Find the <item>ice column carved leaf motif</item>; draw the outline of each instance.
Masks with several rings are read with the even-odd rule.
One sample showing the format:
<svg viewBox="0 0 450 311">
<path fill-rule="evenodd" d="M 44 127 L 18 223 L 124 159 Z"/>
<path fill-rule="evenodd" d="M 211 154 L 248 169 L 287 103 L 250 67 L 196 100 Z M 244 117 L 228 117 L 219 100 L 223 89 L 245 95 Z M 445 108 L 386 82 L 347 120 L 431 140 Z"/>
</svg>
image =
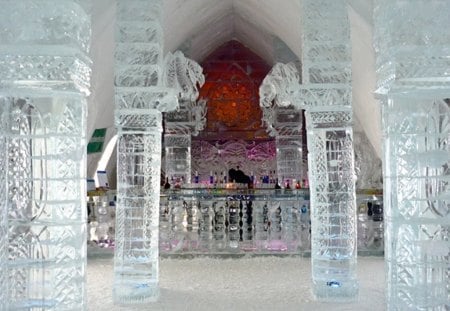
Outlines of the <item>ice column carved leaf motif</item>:
<svg viewBox="0 0 450 311">
<path fill-rule="evenodd" d="M 198 97 L 199 93 L 198 89 L 204 85 L 205 80 L 202 67 L 194 61 L 185 57 L 181 51 L 177 51 L 174 53 L 168 52 L 165 58 L 165 70 L 164 77 L 166 86 L 173 88 L 178 92 L 178 96 L 181 101 L 187 100 L 188 101 L 195 101 Z"/>
<path fill-rule="evenodd" d="M 302 135 L 301 131 L 303 120 L 303 116 L 297 103 L 297 95 L 300 84 L 299 74 L 294 63 L 283 64 L 277 63 L 265 78 L 259 89 L 260 97 L 260 104 L 263 115 L 262 121 L 266 126 L 267 131 L 269 135 L 275 137 L 277 148 L 277 177 L 281 183 L 291 181 L 294 179 L 301 180 L 307 178 L 304 168 L 302 152 Z"/>
<path fill-rule="evenodd" d="M 169 52 L 166 56 L 165 61 L 164 81 L 166 86 L 174 88 L 177 92 L 180 103 L 180 107 L 175 111 L 165 115 L 165 148 L 166 166 L 165 175 L 174 181 L 185 182 L 189 183 L 191 178 L 191 135 L 198 135 L 199 131 L 205 127 L 206 121 L 206 99 L 197 100 L 199 93 L 199 88 L 206 82 L 202 71 L 202 67 L 194 61 L 185 57 L 181 51 L 177 51 L 173 54 Z M 174 144 L 173 141 L 179 138 L 188 143 L 180 144 Z"/>
</svg>

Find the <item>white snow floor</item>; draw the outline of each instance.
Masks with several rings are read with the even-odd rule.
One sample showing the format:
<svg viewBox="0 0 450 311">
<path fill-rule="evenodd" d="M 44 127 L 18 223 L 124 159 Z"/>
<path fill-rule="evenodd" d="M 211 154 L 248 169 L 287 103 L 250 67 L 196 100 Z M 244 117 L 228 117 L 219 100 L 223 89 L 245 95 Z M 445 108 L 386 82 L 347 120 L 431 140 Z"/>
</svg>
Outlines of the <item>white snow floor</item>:
<svg viewBox="0 0 450 311">
<path fill-rule="evenodd" d="M 113 258 L 89 258 L 87 271 L 88 281 L 88 310 L 100 311 L 127 310 L 152 310 L 176 311 L 180 310 L 211 311 L 225 310 L 229 311 L 252 310 L 288 311 L 293 310 L 354 310 L 358 311 L 371 310 L 385 310 L 385 294 L 384 257 L 358 257 L 358 276 L 360 280 L 360 294 L 359 299 L 356 303 L 336 304 L 321 303 L 314 301 L 310 288 L 311 271 L 309 258 L 293 257 L 271 257 L 235 258 L 223 259 L 219 258 L 202 258 L 184 259 L 164 258 L 160 260 L 160 297 L 159 302 L 130 307 L 116 307 L 112 302 Z"/>
</svg>

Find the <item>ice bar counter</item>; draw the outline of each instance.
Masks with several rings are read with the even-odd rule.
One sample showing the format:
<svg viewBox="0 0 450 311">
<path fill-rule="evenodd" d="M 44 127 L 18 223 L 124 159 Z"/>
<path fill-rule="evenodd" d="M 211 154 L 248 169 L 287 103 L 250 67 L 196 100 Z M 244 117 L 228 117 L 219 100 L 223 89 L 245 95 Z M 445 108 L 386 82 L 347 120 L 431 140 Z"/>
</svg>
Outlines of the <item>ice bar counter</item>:
<svg viewBox="0 0 450 311">
<path fill-rule="evenodd" d="M 206 188 L 192 189 L 170 189 L 161 191 L 159 218 L 159 250 L 161 256 L 188 255 L 279 254 L 310 256 L 311 226 L 309 193 L 308 189 L 238 189 Z M 383 203 L 381 191 L 359 191 L 357 197 L 358 241 L 358 255 L 384 255 L 384 240 Z M 93 255 L 113 253 L 114 247 L 114 236 L 115 212 L 114 195 L 91 196 L 88 202 L 89 226 L 88 254 Z"/>
</svg>

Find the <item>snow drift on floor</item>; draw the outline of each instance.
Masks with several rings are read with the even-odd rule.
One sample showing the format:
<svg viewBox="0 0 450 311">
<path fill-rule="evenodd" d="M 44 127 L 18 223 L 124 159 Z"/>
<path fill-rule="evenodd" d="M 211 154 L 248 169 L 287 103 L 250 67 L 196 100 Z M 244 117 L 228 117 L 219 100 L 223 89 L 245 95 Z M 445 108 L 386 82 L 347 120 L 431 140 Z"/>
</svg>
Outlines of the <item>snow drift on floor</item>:
<svg viewBox="0 0 450 311">
<path fill-rule="evenodd" d="M 297 310 L 363 310 L 385 310 L 384 281 L 384 257 L 358 257 L 358 276 L 360 280 L 360 293 L 359 300 L 353 303 L 337 304 L 321 303 L 314 301 L 310 288 L 311 271 L 309 258 L 295 257 L 271 257 L 233 258 L 224 259 L 204 257 L 189 259 L 164 258 L 160 260 L 160 298 L 158 302 L 130 307 L 123 307 L 115 306 L 112 301 L 113 263 L 113 258 L 89 258 L 87 272 L 88 280 L 88 310 L 102 311 L 125 310 L 161 310 L 168 311 L 189 310 L 202 311 L 217 310 L 238 311 L 242 310 L 273 311 L 280 310 L 284 311 Z"/>
</svg>

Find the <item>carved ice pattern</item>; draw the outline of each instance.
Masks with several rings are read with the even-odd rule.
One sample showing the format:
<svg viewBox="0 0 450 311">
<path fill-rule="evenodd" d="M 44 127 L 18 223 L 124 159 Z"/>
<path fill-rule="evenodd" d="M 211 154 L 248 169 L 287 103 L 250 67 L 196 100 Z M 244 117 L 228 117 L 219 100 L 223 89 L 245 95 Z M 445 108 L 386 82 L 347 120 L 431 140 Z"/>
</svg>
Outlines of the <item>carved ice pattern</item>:
<svg viewBox="0 0 450 311">
<path fill-rule="evenodd" d="M 81 96 L 74 94 L 74 98 L 52 97 L 62 106 L 48 111 L 45 103 L 46 99 L 25 99 L 3 98 L 3 117 L 9 126 L 8 153 L 8 188 L 9 248 L 8 253 L 11 264 L 9 268 L 9 307 L 13 309 L 28 306 L 39 306 L 54 310 L 61 308 L 85 308 L 84 265 L 85 254 L 83 246 L 85 242 L 85 208 L 83 208 L 83 189 L 84 177 L 81 173 L 85 156 L 79 146 L 84 146 L 84 131 L 81 125 L 85 116 L 85 101 L 80 104 Z M 69 151 L 64 148 L 70 140 Z M 58 280 L 52 283 L 47 278 Z"/>
<path fill-rule="evenodd" d="M 7 251 L 2 244 L 1 281 L 2 303 L 10 310 L 26 308 L 40 308 L 48 310 L 73 309 L 84 310 L 86 297 L 85 288 L 85 226 L 86 219 L 84 203 L 85 124 L 86 102 L 84 97 L 89 94 L 90 61 L 87 55 L 90 42 L 90 18 L 77 1 L 16 1 L 2 0 L 0 15 L 0 69 L 3 73 L 0 82 L 3 95 L 0 99 L 0 109 L 2 125 L 2 142 L 4 154 L 2 162 L 3 185 L 0 222 L 5 221 L 4 216 L 8 218 L 8 234 L 0 234 L 8 242 Z"/>
<path fill-rule="evenodd" d="M 7 207 L 7 200 L 1 196 L 0 203 L 0 301 L 3 303 L 0 306 L 0 310 L 4 311 L 8 309 L 8 271 L 7 267 L 8 257 L 8 230 Z M 1 152 L 0 161 L 0 193 L 4 194 L 6 193 L 7 169 L 7 165 L 8 157 L 6 152 Z M 0 107 L 0 150 L 7 150 L 7 145 L 6 124 L 2 110 Z M 4 104 L 0 102 L 0 106 Z"/>
<path fill-rule="evenodd" d="M 350 30 L 345 1 L 319 0 L 303 0 L 302 11 L 303 39 L 302 71 L 303 83 L 298 94 L 298 104 L 306 106 L 306 120 L 308 135 L 309 164 L 311 200 L 312 246 L 311 252 L 312 264 L 313 292 L 318 299 L 328 301 L 344 300 L 348 301 L 356 298 L 358 294 L 358 284 L 356 276 L 356 216 L 355 185 L 351 101 L 351 73 Z"/>
<path fill-rule="evenodd" d="M 215 144 L 207 141 L 192 141 L 192 170 L 199 173 L 201 181 L 208 181 L 210 172 L 216 172 L 220 175 L 221 172 L 228 172 L 229 169 L 239 166 L 249 177 L 252 173 L 259 180 L 260 177 L 268 174 L 276 169 L 275 163 L 276 151 L 276 147 L 274 142 L 253 142 L 238 140 L 236 141 L 216 142 Z"/>
<path fill-rule="evenodd" d="M 387 224 L 391 230 L 387 236 L 387 242 L 393 244 L 387 255 L 389 268 L 392 272 L 388 276 L 388 307 L 394 309 L 399 305 L 413 307 L 428 308 L 432 310 L 445 310 L 448 300 L 450 283 L 447 269 L 449 264 L 450 244 L 448 240 L 450 209 L 449 181 L 450 177 L 450 149 L 448 144 L 450 129 L 450 110 L 448 102 L 441 100 L 432 100 L 395 97 L 392 93 L 392 99 L 395 104 L 392 108 L 386 108 L 382 118 L 390 125 L 386 130 L 387 138 L 386 143 L 391 153 L 388 157 L 385 172 L 385 185 L 392 190 L 386 211 Z M 415 114 L 408 113 L 412 108 Z"/>
<path fill-rule="evenodd" d="M 264 79 L 259 89 L 260 97 L 260 104 L 263 115 L 262 120 L 265 123 L 268 134 L 276 138 L 277 150 L 277 177 L 280 182 L 307 179 L 305 172 L 302 153 L 302 135 L 301 131 L 303 120 L 302 114 L 297 103 L 297 94 L 300 81 L 300 77 L 294 63 L 283 64 L 277 63 Z"/>
<path fill-rule="evenodd" d="M 374 45 L 377 56 L 377 92 L 382 100 L 385 141 L 384 167 L 385 187 L 390 193 L 385 202 L 385 211 L 387 231 L 387 305 L 389 310 L 408 308 L 424 310 L 447 310 L 449 306 L 450 284 L 448 272 L 450 254 L 449 231 L 449 179 L 450 151 L 448 146 L 450 111 L 449 107 L 450 85 L 449 67 L 450 33 L 439 25 L 447 23 L 450 7 L 448 1 L 439 0 L 425 1 L 392 1 L 376 0 L 375 5 L 374 26 Z"/>
<path fill-rule="evenodd" d="M 194 61 L 185 57 L 181 50 L 174 53 L 168 53 L 165 58 L 164 73 L 164 82 L 167 87 L 173 88 L 178 95 L 180 105 L 178 109 L 166 115 L 165 122 L 165 154 L 166 166 L 165 173 L 171 180 L 183 183 L 190 183 L 191 177 L 191 135 L 197 135 L 204 127 L 206 123 L 206 100 L 197 100 L 199 93 L 199 88 L 205 83 L 205 78 L 202 72 L 202 67 Z M 176 138 L 188 141 L 188 144 L 177 145 L 170 141 Z"/>
<path fill-rule="evenodd" d="M 178 105 L 178 91 L 171 87 L 166 86 L 164 77 L 163 38 L 161 23 L 162 1 L 128 0 L 118 0 L 117 4 L 116 59 L 115 96 L 116 107 L 115 114 L 115 123 L 118 128 L 118 163 L 116 221 L 116 244 L 115 248 L 113 297 L 116 303 L 127 304 L 154 301 L 158 298 L 158 251 L 159 193 L 161 162 L 161 148 L 162 112 L 174 110 Z"/>
<path fill-rule="evenodd" d="M 285 106 L 291 104 L 298 109 L 305 109 L 308 134 L 309 168 L 311 193 L 312 219 L 312 262 L 314 293 L 319 300 L 354 300 L 359 292 L 356 277 L 356 230 L 355 189 L 351 100 L 351 62 L 349 25 L 345 1 L 317 0 L 303 0 L 302 5 L 303 42 L 302 73 L 303 85 L 299 84 L 295 68 L 291 65 L 277 64 L 265 80 L 260 89 L 261 105 L 265 111 L 264 120 L 272 134 L 278 133 L 274 127 L 275 105 Z"/>
<path fill-rule="evenodd" d="M 353 137 L 354 141 L 355 165 L 355 173 L 357 177 L 356 184 L 356 189 L 382 189 L 382 165 L 381 161 L 377 156 L 370 142 L 364 132 L 355 132 Z"/>
<path fill-rule="evenodd" d="M 180 100 L 185 100 L 194 101 L 198 98 L 199 92 L 199 88 L 202 87 L 205 82 L 205 78 L 202 72 L 203 70 L 199 64 L 190 59 L 185 57 L 181 51 L 177 51 L 174 53 L 169 52 L 165 57 L 164 76 L 166 86 L 173 88 L 178 92 L 178 96 Z"/>
</svg>

